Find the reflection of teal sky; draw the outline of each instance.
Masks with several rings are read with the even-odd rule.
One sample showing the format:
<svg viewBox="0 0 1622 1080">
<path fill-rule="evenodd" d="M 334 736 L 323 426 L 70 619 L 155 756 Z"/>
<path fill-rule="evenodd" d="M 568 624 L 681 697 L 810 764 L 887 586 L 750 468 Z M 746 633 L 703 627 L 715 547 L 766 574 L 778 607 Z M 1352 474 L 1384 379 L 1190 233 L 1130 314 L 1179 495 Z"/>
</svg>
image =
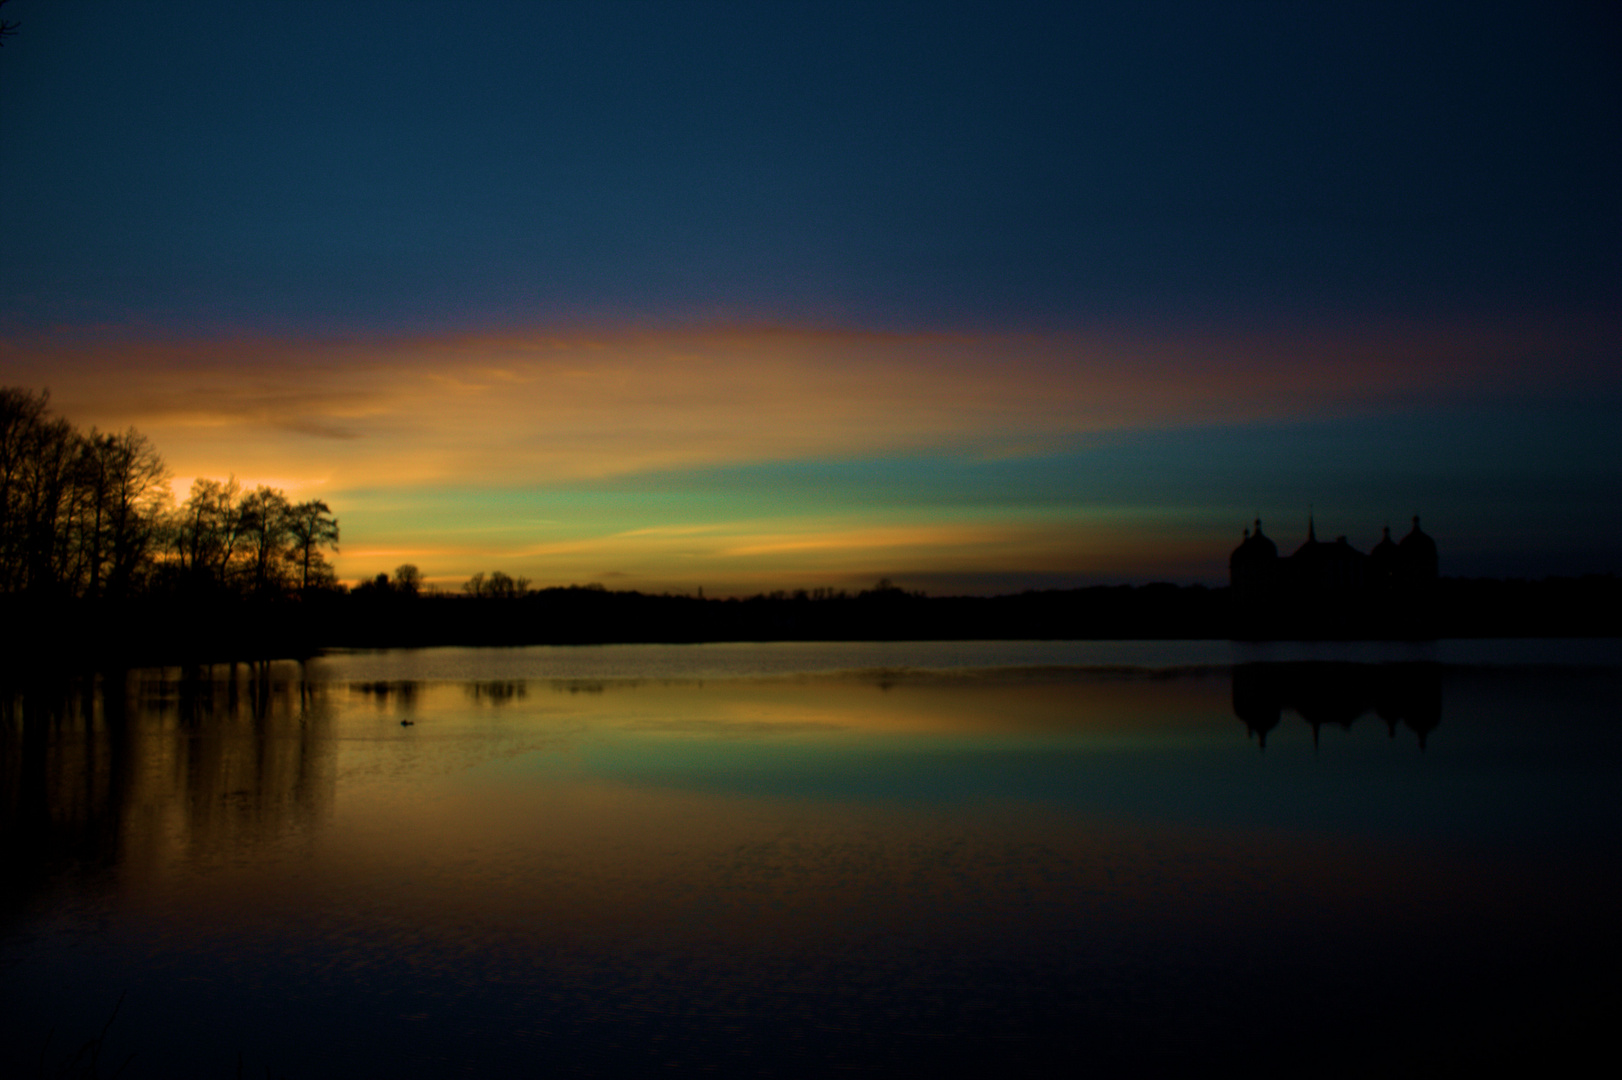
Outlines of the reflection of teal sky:
<svg viewBox="0 0 1622 1080">
<path fill-rule="evenodd" d="M 1257 512 L 1285 551 L 1303 539 L 1308 508 L 1316 511 L 1321 537 L 1341 535 L 1366 551 L 1388 523 L 1400 536 L 1415 512 L 1442 542 L 1443 573 L 1458 575 L 1622 570 L 1611 537 L 1622 533 L 1622 439 L 1614 425 L 1615 403 L 1603 400 L 1442 407 L 1318 421 L 1265 423 L 1109 435 L 1062 453 L 995 459 L 959 454 L 778 462 L 647 475 L 552 487 L 341 492 L 347 527 L 358 533 L 441 540 L 462 533 L 498 550 L 507 536 L 515 553 L 534 543 L 566 543 L 643 529 L 725 528 L 740 523 L 791 530 L 797 523 L 978 524 L 1149 536 L 1204 552 L 1167 568 L 1172 578 L 1223 582 L 1227 552 L 1250 515 Z"/>
<path fill-rule="evenodd" d="M 1531 739 L 1470 717 L 1448 719 L 1422 753 L 1412 732 L 1402 730 L 1391 740 L 1379 720 L 1367 715 L 1349 732 L 1326 728 L 1315 754 L 1307 726 L 1289 713 L 1263 753 L 1231 716 L 1132 734 L 1043 739 L 1017 736 L 798 736 L 593 739 L 577 751 L 585 771 L 609 781 L 728 797 L 795 800 L 921 810 L 934 806 L 1015 807 L 1042 804 L 1087 817 L 1199 829 L 1274 830 L 1368 836 L 1396 842 L 1420 838 L 1478 843 L 1530 841 L 1581 846 L 1612 835 L 1622 820 L 1622 804 L 1610 797 L 1607 808 L 1595 805 L 1596 794 L 1610 788 L 1619 749 L 1613 737 L 1574 755 L 1554 747 L 1562 737 Z"/>
</svg>

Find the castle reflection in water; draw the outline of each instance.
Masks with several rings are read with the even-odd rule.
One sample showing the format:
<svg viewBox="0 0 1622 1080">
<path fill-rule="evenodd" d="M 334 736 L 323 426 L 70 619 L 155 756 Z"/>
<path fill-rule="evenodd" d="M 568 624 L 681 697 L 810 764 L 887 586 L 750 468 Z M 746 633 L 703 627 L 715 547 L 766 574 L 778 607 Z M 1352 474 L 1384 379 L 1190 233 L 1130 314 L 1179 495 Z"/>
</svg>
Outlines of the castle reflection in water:
<svg viewBox="0 0 1622 1080">
<path fill-rule="evenodd" d="M 1232 671 L 1232 709 L 1263 750 L 1269 733 L 1279 726 L 1285 709 L 1297 713 L 1312 729 L 1315 747 L 1324 725 L 1350 730 L 1355 721 L 1371 714 L 1386 726 L 1388 736 L 1395 738 L 1400 726 L 1415 734 L 1422 751 L 1429 735 L 1440 723 L 1442 707 L 1442 677 L 1440 665 L 1432 663 L 1365 664 L 1304 662 L 1237 664 Z"/>
</svg>

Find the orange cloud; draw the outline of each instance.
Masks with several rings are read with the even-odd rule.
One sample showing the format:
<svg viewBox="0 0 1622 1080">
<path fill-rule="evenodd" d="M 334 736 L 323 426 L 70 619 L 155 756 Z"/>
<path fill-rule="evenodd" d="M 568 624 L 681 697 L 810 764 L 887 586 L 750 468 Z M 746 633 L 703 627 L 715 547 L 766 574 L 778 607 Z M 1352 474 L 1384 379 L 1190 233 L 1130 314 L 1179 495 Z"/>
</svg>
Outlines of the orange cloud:
<svg viewBox="0 0 1622 1080">
<path fill-rule="evenodd" d="M 1297 333 L 1289 336 L 1080 334 L 968 335 L 725 327 L 701 329 L 544 332 L 354 341 L 252 339 L 170 342 L 0 341 L 0 382 L 53 390 L 55 408 L 81 426 L 142 429 L 168 460 L 182 496 L 192 477 L 234 474 L 246 486 L 267 482 L 299 497 L 328 497 L 345 520 L 341 569 L 349 579 L 414 561 L 443 585 L 495 567 L 550 582 L 607 580 L 637 589 L 704 586 L 713 594 L 763 588 L 870 583 L 880 573 L 944 581 L 959 573 L 1150 575 L 1183 567 L 1204 578 L 1227 538 L 1193 537 L 1139 507 L 1130 526 L 1099 506 L 841 513 L 836 506 L 798 512 L 752 489 L 669 515 L 591 517 L 593 486 L 639 476 L 668 491 L 684 470 L 798 460 L 873 459 L 891 456 L 1018 458 L 1066 452 L 1110 432 L 1344 416 L 1475 393 L 1614 383 L 1612 335 L 1604 327 L 1546 331 L 1536 327 Z M 562 491 L 570 488 L 567 522 L 552 521 Z"/>
<path fill-rule="evenodd" d="M 152 437 L 179 476 L 236 474 L 249 482 L 268 476 L 297 492 L 434 485 L 528 486 L 746 462 L 939 451 L 1014 457 L 1063 449 L 1103 431 L 1344 414 L 1472 386 L 1510 388 L 1528 375 L 1589 377 L 1594 335 L 1510 331 L 1299 334 L 1292 337 L 1079 335 L 1026 336 L 903 334 L 760 328 L 715 328 L 671 331 L 560 332 L 369 341 L 239 340 L 162 343 L 0 343 L 0 367 L 7 382 L 53 389 L 58 410 L 82 425 L 137 426 Z"/>
</svg>

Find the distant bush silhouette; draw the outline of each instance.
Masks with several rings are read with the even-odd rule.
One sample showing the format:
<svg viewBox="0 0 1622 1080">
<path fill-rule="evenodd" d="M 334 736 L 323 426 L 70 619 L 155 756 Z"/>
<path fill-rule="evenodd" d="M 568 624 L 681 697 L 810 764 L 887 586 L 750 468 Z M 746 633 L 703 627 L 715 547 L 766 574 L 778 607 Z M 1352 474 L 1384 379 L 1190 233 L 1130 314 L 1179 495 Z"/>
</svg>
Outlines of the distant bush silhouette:
<svg viewBox="0 0 1622 1080">
<path fill-rule="evenodd" d="M 487 575 L 481 572 L 473 575 L 463 586 L 463 591 L 472 598 L 511 599 L 528 595 L 530 591 L 530 579 L 521 576 L 516 578 L 498 570 Z"/>
<path fill-rule="evenodd" d="M 420 593 L 422 586 L 422 576 L 418 567 L 413 564 L 407 563 L 398 566 L 394 572 L 392 587 L 399 594 L 409 596 L 415 596 Z"/>
</svg>

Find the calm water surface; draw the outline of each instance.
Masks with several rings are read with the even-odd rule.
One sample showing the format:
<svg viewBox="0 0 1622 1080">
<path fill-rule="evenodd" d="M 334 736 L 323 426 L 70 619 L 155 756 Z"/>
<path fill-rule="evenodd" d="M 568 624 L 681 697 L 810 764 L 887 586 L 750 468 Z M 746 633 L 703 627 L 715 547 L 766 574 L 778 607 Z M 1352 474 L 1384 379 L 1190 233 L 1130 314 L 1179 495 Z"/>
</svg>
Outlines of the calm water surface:
<svg viewBox="0 0 1622 1080">
<path fill-rule="evenodd" d="M 1057 1067 L 1142 1076 L 1237 1065 L 1272 1074 L 1465 1069 L 1512 1055 L 1533 1060 L 1599 1041 L 1614 1015 L 1622 890 L 1622 651 L 1616 642 L 1444 642 L 1410 647 L 998 642 L 434 650 L 344 654 L 300 664 L 139 671 L 90 683 L 13 682 L 0 689 L 0 826 L 7 869 L 0 910 L 0 1071 L 55 1076 L 107 1025 L 98 1075 L 217 1076 L 258 1076 L 616 1075 L 658 1070 L 753 1075 L 889 1074 L 943 1066 L 1044 1074 Z"/>
</svg>

